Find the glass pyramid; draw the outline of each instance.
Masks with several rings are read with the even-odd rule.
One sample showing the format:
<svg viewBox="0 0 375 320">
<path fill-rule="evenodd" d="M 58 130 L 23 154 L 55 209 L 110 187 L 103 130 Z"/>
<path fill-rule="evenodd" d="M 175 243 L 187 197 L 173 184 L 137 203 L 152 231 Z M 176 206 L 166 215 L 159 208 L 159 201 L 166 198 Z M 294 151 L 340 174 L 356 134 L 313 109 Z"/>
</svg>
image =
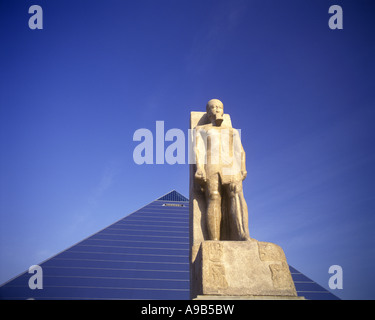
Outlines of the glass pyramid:
<svg viewBox="0 0 375 320">
<path fill-rule="evenodd" d="M 33 275 L 27 271 L 12 279 L 0 286 L 0 299 L 106 299 L 143 299 L 186 300 L 190 297 L 189 288 L 189 203 L 187 198 L 174 190 L 131 214 L 76 244 L 62 252 L 39 264 L 43 272 L 43 289 L 29 289 L 29 280 Z M 310 279 L 295 269 L 290 267 L 292 275 L 298 294 L 308 299 L 339 299 Z"/>
</svg>

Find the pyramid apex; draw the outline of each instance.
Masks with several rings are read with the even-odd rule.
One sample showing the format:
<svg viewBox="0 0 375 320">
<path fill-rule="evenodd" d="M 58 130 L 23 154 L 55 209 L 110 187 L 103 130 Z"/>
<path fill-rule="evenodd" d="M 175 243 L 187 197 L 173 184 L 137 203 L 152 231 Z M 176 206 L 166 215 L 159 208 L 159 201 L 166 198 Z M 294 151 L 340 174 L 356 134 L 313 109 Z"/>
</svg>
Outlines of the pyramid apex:
<svg viewBox="0 0 375 320">
<path fill-rule="evenodd" d="M 168 193 L 157 199 L 157 200 L 166 201 L 188 201 L 190 200 L 175 190 L 173 190 Z"/>
</svg>

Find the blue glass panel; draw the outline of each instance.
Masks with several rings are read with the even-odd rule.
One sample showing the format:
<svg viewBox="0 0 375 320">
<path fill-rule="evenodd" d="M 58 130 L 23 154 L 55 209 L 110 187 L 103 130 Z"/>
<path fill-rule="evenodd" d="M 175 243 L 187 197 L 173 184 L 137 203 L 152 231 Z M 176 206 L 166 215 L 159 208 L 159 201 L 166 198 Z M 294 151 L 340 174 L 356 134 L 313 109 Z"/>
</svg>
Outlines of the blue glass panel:
<svg viewBox="0 0 375 320">
<path fill-rule="evenodd" d="M 340 300 L 340 299 L 331 293 L 327 291 L 323 292 L 308 292 L 300 291 L 302 292 L 297 291 L 299 297 L 300 296 L 304 296 L 306 299 L 311 300 Z"/>
<path fill-rule="evenodd" d="M 316 283 L 314 282 L 295 282 L 296 290 L 301 291 L 314 291 L 318 292 L 320 291 L 325 292 L 326 290 L 322 287 Z"/>
<path fill-rule="evenodd" d="M 163 206 L 165 207 L 151 208 L 144 208 L 128 216 L 128 217 L 137 215 L 156 214 L 165 215 L 163 216 L 173 215 L 177 217 L 182 217 L 187 218 L 189 214 L 188 210 L 177 209 L 168 207 Z"/>
<path fill-rule="evenodd" d="M 152 230 L 154 226 L 149 224 L 146 224 L 148 225 L 137 223 L 139 224 L 132 224 L 128 223 L 130 224 L 117 224 L 110 227 L 108 229 L 112 230 L 113 229 L 120 230 L 124 229 L 137 230 L 141 231 L 144 230 Z M 163 231 L 168 232 L 185 232 L 185 233 L 189 231 L 188 227 L 162 227 L 157 228 L 159 229 L 154 229 L 154 231 L 159 231 L 159 232 Z"/>
<path fill-rule="evenodd" d="M 125 289 L 139 288 L 140 289 L 167 289 L 165 288 L 174 289 L 182 289 L 189 290 L 189 285 L 188 281 L 184 281 L 162 280 L 149 278 L 147 279 L 125 278 L 118 278 L 86 277 L 46 277 L 45 275 L 43 282 L 43 290 L 52 287 L 89 287 L 102 288 Z"/>
<path fill-rule="evenodd" d="M 44 266 L 44 273 L 49 276 L 76 276 L 117 278 L 127 278 L 150 279 L 161 279 L 178 280 L 182 280 L 189 281 L 189 272 L 185 270 L 148 270 L 124 268 L 120 269 L 105 269 L 81 267 L 51 267 Z M 24 281 L 19 283 L 25 283 Z"/>
<path fill-rule="evenodd" d="M 186 237 L 171 237 L 160 235 L 154 236 L 144 235 L 141 239 L 142 242 L 164 242 L 171 243 L 169 242 L 177 243 L 181 243 L 188 244 L 189 239 Z M 141 238 L 137 237 L 136 239 L 134 236 L 125 235 L 121 234 L 107 234 L 101 233 L 103 234 L 98 234 L 90 238 L 92 240 L 106 240 L 127 241 L 137 241 Z"/>
<path fill-rule="evenodd" d="M 90 259 L 84 260 L 68 259 L 64 259 L 54 258 L 42 264 L 42 267 L 46 266 L 65 267 L 84 267 L 113 269 L 131 269 L 154 270 L 172 270 L 189 271 L 189 263 L 153 262 L 143 262 L 135 260 L 124 261 L 108 260 Z"/>
<path fill-rule="evenodd" d="M 160 235 L 168 237 L 168 236 L 175 237 L 188 237 L 189 235 L 188 231 L 177 231 L 171 230 L 167 231 L 163 230 L 155 230 L 147 229 L 137 230 L 125 228 L 108 228 L 103 231 L 96 234 L 118 234 L 120 233 L 125 234 L 129 236 L 135 236 L 142 237 L 143 235 L 156 236 L 160 236 Z"/>
<path fill-rule="evenodd" d="M 130 218 L 125 221 L 137 221 L 156 222 L 166 222 L 170 223 L 171 222 L 175 223 L 184 224 L 188 223 L 189 219 L 187 218 L 176 217 L 172 215 L 169 214 L 165 216 L 163 216 L 155 214 L 152 216 L 151 214 L 147 213 L 148 214 L 140 215 L 136 215 L 129 217 Z"/>
<path fill-rule="evenodd" d="M 304 275 L 300 273 L 296 274 L 292 274 L 293 281 L 296 282 L 302 282 L 300 281 L 310 282 L 308 281 L 312 282 L 312 280 L 308 278 Z"/>
<path fill-rule="evenodd" d="M 186 229 L 187 228 L 186 223 L 188 222 L 169 221 L 165 219 L 163 220 L 158 220 L 160 219 L 151 220 L 146 218 L 142 219 L 140 218 L 138 219 L 134 218 L 130 218 L 125 222 L 126 221 L 116 224 L 122 226 L 130 224 L 142 224 L 144 223 L 150 226 L 152 225 L 155 228 L 160 226 L 161 227 L 173 227 Z"/>
<path fill-rule="evenodd" d="M 8 288 L 8 297 L 12 299 L 22 299 L 35 298 L 36 300 L 41 299 L 167 299 L 171 300 L 180 299 L 189 299 L 189 290 L 185 289 L 122 289 L 103 288 L 89 287 L 85 288 L 71 287 L 50 287 L 42 290 L 20 290 L 17 288 Z"/>
<path fill-rule="evenodd" d="M 160 248 L 169 249 L 167 248 L 176 249 L 185 249 L 188 247 L 187 244 L 176 243 L 172 242 L 161 242 L 149 241 L 135 240 L 131 241 L 125 240 L 104 240 L 88 239 L 81 243 L 82 244 L 98 245 L 119 246 L 127 246 L 138 247 L 143 248 L 141 247 L 154 248 Z"/>
<path fill-rule="evenodd" d="M 156 262 L 160 262 L 183 263 L 187 263 L 186 256 L 178 256 L 157 254 L 144 254 L 140 253 L 134 254 L 126 253 L 116 254 L 99 252 L 101 253 L 89 252 L 81 252 L 67 251 L 59 255 L 59 259 L 91 259 L 102 260 L 129 261 Z"/>
<path fill-rule="evenodd" d="M 138 227 L 136 228 L 131 228 L 136 230 L 140 228 L 149 229 L 155 227 L 155 225 L 151 222 L 146 223 L 144 222 L 140 222 L 131 221 L 127 222 L 119 223 L 117 224 L 112 226 L 111 228 L 132 227 Z M 170 231 L 174 229 L 180 231 L 188 230 L 188 226 L 176 225 L 168 225 L 170 226 L 163 225 L 159 225 L 158 228 L 160 230 Z"/>
<path fill-rule="evenodd" d="M 183 256 L 188 257 L 189 253 L 189 249 L 187 247 L 184 249 L 158 248 L 154 248 L 126 246 L 106 246 L 104 245 L 96 246 L 81 244 L 83 245 L 78 245 L 71 248 L 68 251 L 72 252 L 75 251 L 100 252 L 117 253 L 152 254 L 158 255 L 162 255 Z"/>
</svg>

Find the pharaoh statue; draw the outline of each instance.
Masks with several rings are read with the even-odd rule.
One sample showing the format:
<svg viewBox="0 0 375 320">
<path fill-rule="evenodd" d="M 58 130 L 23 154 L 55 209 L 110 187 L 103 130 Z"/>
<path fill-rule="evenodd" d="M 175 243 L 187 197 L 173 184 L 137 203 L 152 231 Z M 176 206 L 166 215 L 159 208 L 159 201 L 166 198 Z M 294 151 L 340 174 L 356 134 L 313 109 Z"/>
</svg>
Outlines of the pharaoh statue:
<svg viewBox="0 0 375 320">
<path fill-rule="evenodd" d="M 283 249 L 278 245 L 268 242 L 259 241 L 250 237 L 248 227 L 248 208 L 244 198 L 242 182 L 247 176 L 245 161 L 245 154 L 240 137 L 240 130 L 233 128 L 229 114 L 224 114 L 223 103 L 216 99 L 211 99 L 206 106 L 206 112 L 191 112 L 190 119 L 190 185 L 189 197 L 190 253 L 190 292 L 192 299 L 204 299 L 210 296 L 221 297 L 225 299 L 242 297 L 246 299 L 298 299 L 294 284 Z"/>
<path fill-rule="evenodd" d="M 194 147 L 195 163 L 196 163 L 193 181 L 194 185 L 204 194 L 205 202 L 205 208 L 202 208 L 204 213 L 202 217 L 205 221 L 206 228 L 204 240 L 250 240 L 248 225 L 248 211 L 246 202 L 243 193 L 242 182 L 246 177 L 245 153 L 241 143 L 239 131 L 224 123 L 224 111 L 223 104 L 220 100 L 212 99 L 206 104 L 206 118 L 208 123 L 197 125 L 194 130 L 195 140 Z"/>
</svg>

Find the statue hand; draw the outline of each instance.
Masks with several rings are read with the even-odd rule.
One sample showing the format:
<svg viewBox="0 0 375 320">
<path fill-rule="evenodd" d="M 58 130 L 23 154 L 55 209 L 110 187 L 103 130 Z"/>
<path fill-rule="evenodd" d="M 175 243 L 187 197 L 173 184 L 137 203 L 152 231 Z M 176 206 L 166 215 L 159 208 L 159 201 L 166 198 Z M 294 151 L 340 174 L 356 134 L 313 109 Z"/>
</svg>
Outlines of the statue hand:
<svg viewBox="0 0 375 320">
<path fill-rule="evenodd" d="M 244 180 L 247 176 L 247 172 L 248 171 L 244 170 L 242 172 L 241 170 L 242 180 Z"/>
<path fill-rule="evenodd" d="M 195 179 L 199 181 L 201 183 L 205 183 L 207 179 L 206 180 L 206 175 L 204 171 L 200 169 L 198 169 L 195 174 Z"/>
</svg>

